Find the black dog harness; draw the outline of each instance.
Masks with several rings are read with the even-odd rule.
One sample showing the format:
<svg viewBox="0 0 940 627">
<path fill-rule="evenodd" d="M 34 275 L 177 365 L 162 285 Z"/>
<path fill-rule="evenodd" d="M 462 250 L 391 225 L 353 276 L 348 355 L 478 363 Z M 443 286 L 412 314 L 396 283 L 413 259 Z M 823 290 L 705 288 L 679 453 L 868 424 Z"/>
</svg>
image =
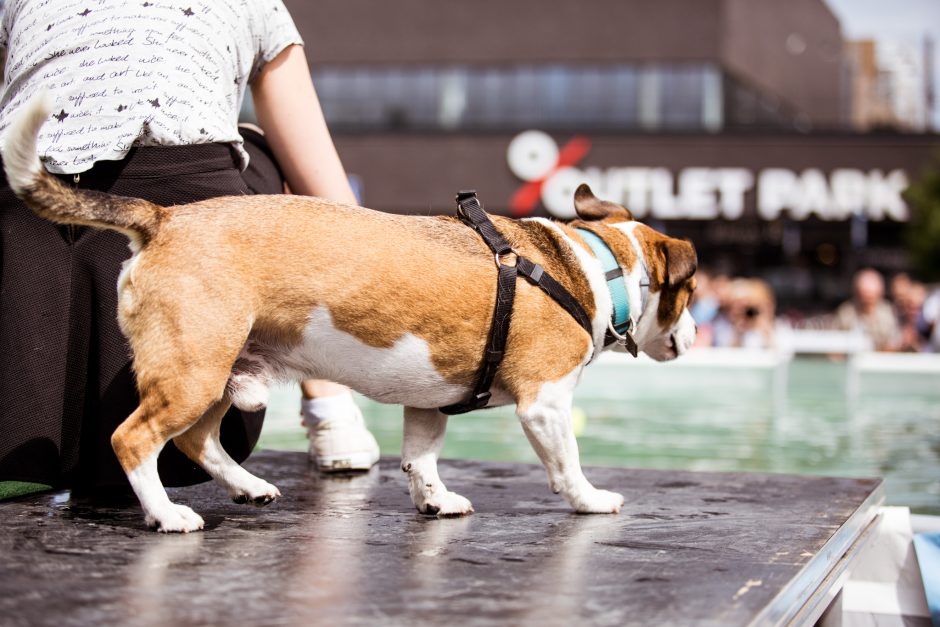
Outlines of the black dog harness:
<svg viewBox="0 0 940 627">
<path fill-rule="evenodd" d="M 541 266 L 515 252 L 507 240 L 501 235 L 484 210 L 474 191 L 460 191 L 457 196 L 458 218 L 477 232 L 494 254 L 498 269 L 497 292 L 493 318 L 482 365 L 471 397 L 466 401 L 439 408 L 442 413 L 452 415 L 464 413 L 485 407 L 491 398 L 490 388 L 503 357 L 510 326 L 517 278 L 519 274 L 541 289 L 566 310 L 593 339 L 593 331 L 591 321 L 581 304 L 556 280 Z M 504 257 L 514 254 L 516 261 L 514 266 L 504 262 Z"/>
</svg>

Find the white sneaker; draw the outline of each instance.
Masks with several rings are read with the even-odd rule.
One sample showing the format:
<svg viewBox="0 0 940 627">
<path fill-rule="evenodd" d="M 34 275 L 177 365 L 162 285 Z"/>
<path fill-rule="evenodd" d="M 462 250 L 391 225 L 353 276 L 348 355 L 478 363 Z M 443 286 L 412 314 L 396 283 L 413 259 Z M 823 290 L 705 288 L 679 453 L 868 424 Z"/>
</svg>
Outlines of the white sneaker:
<svg viewBox="0 0 940 627">
<path fill-rule="evenodd" d="M 302 411 L 303 423 L 307 428 L 310 441 L 309 456 L 321 472 L 368 470 L 378 461 L 380 454 L 378 445 L 373 435 L 366 427 L 360 410 L 349 393 L 341 395 L 302 400 Z"/>
</svg>

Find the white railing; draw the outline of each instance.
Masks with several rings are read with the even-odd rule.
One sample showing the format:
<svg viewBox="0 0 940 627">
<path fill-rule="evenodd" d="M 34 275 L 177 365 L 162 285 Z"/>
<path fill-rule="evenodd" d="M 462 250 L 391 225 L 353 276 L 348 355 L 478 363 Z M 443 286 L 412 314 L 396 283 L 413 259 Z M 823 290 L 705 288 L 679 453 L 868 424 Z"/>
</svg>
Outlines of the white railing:
<svg viewBox="0 0 940 627">
<path fill-rule="evenodd" d="M 848 331 L 808 330 L 778 329 L 776 349 L 714 348 L 696 348 L 674 361 L 658 363 L 641 353 L 638 359 L 624 353 L 606 352 L 597 359 L 598 366 L 628 370 L 643 370 L 662 369 L 663 373 L 672 370 L 690 370 L 710 374 L 727 373 L 729 377 L 719 377 L 719 383 L 737 384 L 734 373 L 738 371 L 765 372 L 769 375 L 760 386 L 769 385 L 768 392 L 776 411 L 784 411 L 786 403 L 790 364 L 796 355 L 831 356 L 835 359 L 845 359 L 847 370 L 845 385 L 846 398 L 852 407 L 859 395 L 862 377 L 892 374 L 937 375 L 935 391 L 940 392 L 940 354 L 890 353 L 871 351 L 871 341 L 860 333 Z M 702 377 L 703 384 L 714 385 L 715 377 Z"/>
<path fill-rule="evenodd" d="M 781 413 L 785 410 L 788 385 L 789 365 L 793 357 L 792 353 L 769 349 L 727 348 L 713 348 L 699 347 L 691 350 L 676 360 L 660 363 L 641 353 L 637 358 L 625 353 L 607 351 L 598 357 L 597 364 L 599 368 L 611 367 L 626 370 L 645 370 L 651 374 L 654 368 L 668 378 L 668 372 L 689 370 L 708 375 L 699 378 L 703 385 L 722 387 L 726 385 L 736 386 L 741 391 L 742 379 L 739 373 L 743 371 L 768 374 L 759 385 L 762 390 L 769 382 L 770 390 L 769 398 L 776 413 Z M 721 373 L 727 373 L 729 377 L 714 377 Z"/>
<path fill-rule="evenodd" d="M 784 324 L 778 324 L 776 328 L 776 341 L 778 350 L 792 354 L 829 355 L 850 355 L 869 351 L 873 348 L 871 340 L 860 331 L 846 331 L 826 329 L 793 329 Z"/>
</svg>

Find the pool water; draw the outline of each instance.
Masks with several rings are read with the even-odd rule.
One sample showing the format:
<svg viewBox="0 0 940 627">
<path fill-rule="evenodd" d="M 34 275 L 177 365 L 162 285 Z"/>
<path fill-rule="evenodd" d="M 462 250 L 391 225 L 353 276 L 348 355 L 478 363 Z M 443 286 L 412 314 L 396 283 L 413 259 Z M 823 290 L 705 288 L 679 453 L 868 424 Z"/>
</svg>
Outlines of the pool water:
<svg viewBox="0 0 940 627">
<path fill-rule="evenodd" d="M 722 471 L 750 471 L 885 478 L 888 504 L 905 505 L 917 513 L 940 514 L 940 381 L 935 374 L 864 374 L 856 386 L 846 386 L 848 371 L 845 363 L 800 358 L 785 366 L 786 379 L 775 394 L 773 369 L 741 369 L 681 367 L 681 361 L 669 365 L 668 377 L 658 363 L 628 368 L 602 363 L 587 368 L 575 396 L 575 424 L 583 465 Z M 442 457 L 505 461 L 538 462 L 510 406 L 450 418 Z M 295 386 L 274 389 L 259 447 L 287 450 L 306 450 L 307 442 L 299 421 L 299 389 Z M 359 398 L 367 421 L 385 455 L 399 455 L 401 445 L 401 408 Z"/>
</svg>

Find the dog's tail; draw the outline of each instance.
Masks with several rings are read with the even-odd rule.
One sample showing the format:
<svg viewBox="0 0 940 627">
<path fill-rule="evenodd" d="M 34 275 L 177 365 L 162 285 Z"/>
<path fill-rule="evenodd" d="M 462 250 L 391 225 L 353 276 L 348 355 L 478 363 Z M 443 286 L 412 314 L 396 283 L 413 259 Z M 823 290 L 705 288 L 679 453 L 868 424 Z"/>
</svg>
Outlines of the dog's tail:
<svg viewBox="0 0 940 627">
<path fill-rule="evenodd" d="M 37 153 L 37 135 L 52 111 L 51 99 L 45 90 L 41 90 L 24 105 L 7 130 L 3 147 L 3 162 L 8 182 L 13 192 L 40 217 L 59 223 L 85 225 L 112 229 L 124 233 L 139 247 L 147 243 L 156 233 L 165 215 L 165 208 L 140 199 L 122 197 L 100 192 L 72 188 L 44 170 Z"/>
</svg>

